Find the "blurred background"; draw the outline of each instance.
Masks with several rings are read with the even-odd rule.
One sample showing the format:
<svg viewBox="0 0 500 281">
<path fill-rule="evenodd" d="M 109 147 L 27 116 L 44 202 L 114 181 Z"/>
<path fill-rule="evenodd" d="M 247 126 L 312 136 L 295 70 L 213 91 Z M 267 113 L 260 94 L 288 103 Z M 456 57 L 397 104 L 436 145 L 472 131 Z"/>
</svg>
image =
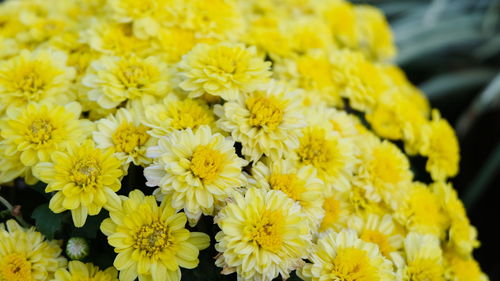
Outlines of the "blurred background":
<svg viewBox="0 0 500 281">
<path fill-rule="evenodd" d="M 475 251 L 475 256 L 491 280 L 500 280 L 500 202 L 500 174 L 500 0 L 369 0 L 352 2 L 374 5 L 382 9 L 387 16 L 393 30 L 399 51 L 397 62 L 405 71 L 409 79 L 426 93 L 433 107 L 437 107 L 455 128 L 461 145 L 461 154 L 460 173 L 453 181 L 454 185 L 465 204 L 471 221 L 477 228 L 482 246 Z"/>
</svg>

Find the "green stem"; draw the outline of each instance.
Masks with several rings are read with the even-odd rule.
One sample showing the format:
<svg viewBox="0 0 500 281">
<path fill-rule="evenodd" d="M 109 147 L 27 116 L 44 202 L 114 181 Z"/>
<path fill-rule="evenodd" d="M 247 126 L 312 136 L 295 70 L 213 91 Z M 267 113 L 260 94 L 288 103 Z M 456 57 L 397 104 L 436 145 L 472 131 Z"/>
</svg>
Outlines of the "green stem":
<svg viewBox="0 0 500 281">
<path fill-rule="evenodd" d="M 21 217 L 23 216 L 17 215 L 15 215 L 11 212 L 13 211 L 13 207 L 6 199 L 1 196 L 0 197 L 0 203 L 6 207 L 7 209 L 14 217 L 23 227 L 27 227 L 31 226 Z"/>
</svg>

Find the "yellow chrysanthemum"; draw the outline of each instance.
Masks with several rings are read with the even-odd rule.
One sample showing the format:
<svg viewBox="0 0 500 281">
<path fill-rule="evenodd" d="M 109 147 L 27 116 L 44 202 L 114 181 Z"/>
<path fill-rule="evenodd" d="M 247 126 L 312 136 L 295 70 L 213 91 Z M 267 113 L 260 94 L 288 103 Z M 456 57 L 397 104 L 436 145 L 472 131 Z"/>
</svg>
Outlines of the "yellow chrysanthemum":
<svg viewBox="0 0 500 281">
<path fill-rule="evenodd" d="M 107 55 L 122 56 L 130 55 L 132 53 L 140 55 L 147 54 L 150 50 L 149 41 L 145 40 L 141 40 L 134 36 L 133 35 L 132 26 L 129 24 L 103 20 L 93 24 L 89 28 L 84 37 L 85 41 L 89 44 L 92 49 Z"/>
<path fill-rule="evenodd" d="M 389 259 L 391 254 L 392 253 L 397 251 L 402 247 L 403 237 L 397 232 L 397 228 L 390 214 L 387 214 L 383 216 L 379 216 L 375 214 L 369 214 L 362 216 L 354 216 L 349 219 L 348 227 L 357 231 L 360 238 L 361 239 L 367 242 L 373 243 L 377 245 L 382 255 Z"/>
<path fill-rule="evenodd" d="M 355 144 L 347 138 L 342 137 L 339 133 L 334 130 L 332 125 L 323 119 L 331 114 L 330 109 L 322 107 L 310 107 L 303 113 L 307 120 L 307 126 L 302 129 L 302 135 L 299 139 L 299 146 L 294 152 L 291 157 L 301 166 L 311 165 L 317 170 L 318 176 L 325 184 L 324 194 L 329 196 L 334 190 L 340 191 L 349 189 L 355 166 L 358 161 L 356 156 L 357 152 L 357 148 Z"/>
<path fill-rule="evenodd" d="M 318 15 L 323 18 L 329 27 L 334 37 L 336 44 L 340 47 L 353 47 L 356 45 L 358 38 L 356 27 L 356 17 L 354 5 L 344 0 L 329 0 L 325 1 L 317 1 L 316 8 Z"/>
<path fill-rule="evenodd" d="M 172 194 L 172 206 L 177 209 L 183 208 L 191 224 L 196 224 L 202 214 L 213 215 L 215 207 L 233 193 L 234 189 L 244 185 L 246 181 L 245 177 L 242 173 L 242 167 L 248 163 L 237 156 L 234 147 L 234 141 L 218 133 L 213 134 L 208 126 L 202 126 L 194 132 L 190 129 L 179 131 L 175 131 L 166 137 L 160 138 L 157 146 L 151 147 L 148 151 L 148 157 L 155 158 L 155 163 L 145 169 L 144 173 L 147 179 L 146 186 L 159 186 L 161 194 Z"/>
<path fill-rule="evenodd" d="M 150 159 L 146 157 L 147 148 L 153 144 L 153 140 L 148 133 L 148 128 L 141 124 L 139 116 L 126 109 L 123 108 L 118 110 L 115 115 L 110 115 L 106 118 L 102 119 L 97 122 L 97 130 L 93 132 L 93 138 L 98 148 L 105 149 L 111 148 L 114 152 L 115 155 L 125 166 L 132 162 L 136 165 L 144 166 L 150 163 Z"/>
<path fill-rule="evenodd" d="M 297 93 L 287 88 L 284 84 L 278 83 L 274 81 L 266 85 L 265 90 L 253 92 L 247 95 L 241 96 L 238 100 L 226 102 L 223 106 L 216 106 L 214 110 L 219 117 L 217 124 L 220 128 L 230 133 L 234 139 L 242 144 L 242 153 L 248 159 L 255 162 L 264 154 L 273 159 L 277 159 L 281 158 L 289 152 L 298 147 L 298 138 L 300 135 L 300 128 L 305 125 L 300 109 L 300 100 Z"/>
<path fill-rule="evenodd" d="M 7 155 L 12 156 L 19 153 L 21 163 L 26 166 L 31 167 L 40 162 L 49 161 L 52 153 L 63 148 L 70 142 L 74 141 L 79 142 L 84 140 L 90 133 L 93 128 L 92 123 L 86 120 L 79 120 L 81 109 L 80 104 L 73 102 L 63 106 L 48 104 L 36 104 L 32 103 L 23 108 L 13 108 L 8 110 L 5 118 L 0 121 L 0 126 L 1 134 L 3 139 L 0 143 L 0 150 L 4 151 Z"/>
<path fill-rule="evenodd" d="M 249 177 L 249 185 L 267 190 L 278 190 L 283 192 L 290 198 L 299 203 L 303 211 L 307 216 L 307 220 L 311 222 L 311 228 L 314 229 L 318 226 L 324 215 L 324 211 L 322 207 L 324 199 L 322 191 L 323 186 L 323 182 L 317 178 L 315 169 L 310 166 L 298 167 L 293 166 L 293 163 L 283 160 L 273 160 L 267 159 L 263 162 L 260 161 L 251 168 L 251 177 Z"/>
<path fill-rule="evenodd" d="M 454 281 L 489 281 L 489 279 L 481 270 L 480 266 L 474 258 L 470 256 L 464 258 L 458 255 L 451 253 L 445 253 L 446 270 L 446 274 L 447 280 Z"/>
<path fill-rule="evenodd" d="M 117 275 L 117 271 L 114 267 L 110 267 L 103 271 L 99 270 L 99 268 L 91 263 L 83 263 L 79 261 L 70 261 L 68 264 L 68 269 L 62 268 L 55 272 L 55 277 L 50 281 L 83 281 L 81 280 L 90 281 L 118 281 Z"/>
<path fill-rule="evenodd" d="M 215 115 L 209 107 L 203 100 L 197 99 L 182 98 L 175 94 L 171 94 L 165 98 L 161 104 L 156 104 L 149 106 L 145 113 L 145 119 L 144 123 L 151 129 L 150 134 L 159 138 L 167 135 L 171 132 L 177 130 L 192 129 L 193 131 L 204 125 L 210 126 L 213 130 L 217 129 L 215 125 Z"/>
<path fill-rule="evenodd" d="M 195 45 L 201 41 L 201 39 L 195 37 L 195 31 L 192 30 L 173 27 L 169 28 L 164 28 L 160 30 L 158 36 L 154 42 L 159 50 L 157 55 L 162 57 L 169 63 L 177 63 L 181 60 L 182 56 L 190 51 Z"/>
<path fill-rule="evenodd" d="M 358 34 L 358 45 L 368 57 L 372 58 L 377 61 L 386 61 L 392 59 L 396 54 L 396 48 L 393 42 L 393 35 L 384 15 L 381 11 L 374 7 L 366 5 L 355 6 L 355 11 L 357 22 L 356 22 Z"/>
<path fill-rule="evenodd" d="M 93 62 L 89 68 L 88 72 L 81 82 L 89 88 L 88 93 L 89 100 L 95 101 L 102 107 L 107 109 L 116 107 L 121 103 L 127 101 L 139 101 L 144 102 L 148 99 L 161 98 L 167 95 L 171 87 L 170 82 L 170 72 L 167 65 L 159 59 L 154 57 L 141 58 L 137 56 L 132 55 L 124 57 L 117 57 L 105 56 Z"/>
<path fill-rule="evenodd" d="M 346 197 L 346 193 L 350 193 L 350 191 L 345 192 L 335 192 L 333 195 L 326 197 L 323 203 L 322 208 L 324 211 L 324 216 L 319 228 L 319 232 L 323 232 L 329 229 L 333 229 L 335 231 L 339 231 L 346 227 L 347 219 L 351 218 L 349 217 L 350 213 L 348 209 Z"/>
<path fill-rule="evenodd" d="M 177 213 L 168 200 L 164 200 L 162 204 L 158 206 L 154 196 L 145 196 L 140 190 L 134 190 L 126 197 L 122 197 L 119 208 L 110 211 L 110 218 L 104 220 L 101 225 L 101 230 L 108 238 L 108 243 L 115 248 L 117 255 L 114 261 L 114 265 L 120 272 L 120 281 L 133 281 L 139 276 L 139 280 L 166 281 L 180 281 L 181 277 L 180 267 L 192 269 L 198 265 L 198 251 L 209 247 L 209 237 L 204 233 L 188 231 L 185 226 L 187 220 L 184 212 Z"/>
<path fill-rule="evenodd" d="M 261 57 L 257 56 L 255 48 L 251 47 L 246 49 L 244 45 L 238 44 L 232 44 L 222 43 L 213 45 L 203 44 L 199 44 L 192 49 L 189 53 L 185 55 L 179 64 L 181 80 L 180 87 L 184 90 L 189 92 L 189 97 L 197 97 L 202 95 L 206 92 L 213 95 L 219 96 L 226 100 L 236 100 L 241 94 L 251 92 L 262 88 L 271 74 L 269 70 L 270 66 L 270 62 L 265 62 Z"/>
<path fill-rule="evenodd" d="M 311 238 L 308 225 L 303 223 L 306 218 L 299 205 L 283 193 L 275 190 L 267 191 L 263 189 L 249 188 L 244 196 L 236 192 L 230 203 L 220 211 L 215 220 L 222 230 L 216 235 L 216 249 L 221 253 L 216 262 L 218 266 L 224 268 L 222 273 L 228 274 L 236 271 L 240 280 L 269 281 L 279 276 L 286 279 L 291 271 L 301 266 L 302 258 L 306 258 Z"/>
<path fill-rule="evenodd" d="M 403 189 L 403 195 L 398 203 L 394 213 L 395 218 L 400 224 L 405 226 L 409 231 L 413 231 L 425 234 L 431 234 L 441 238 L 444 234 L 444 231 L 448 224 L 447 218 L 446 217 L 437 198 L 425 184 L 416 182 L 409 185 Z"/>
<path fill-rule="evenodd" d="M 397 269 L 397 274 L 398 280 L 407 281 L 445 281 L 444 273 L 444 262 L 438 238 L 432 235 L 424 235 L 412 232 L 407 235 L 404 242 L 404 259 L 398 256 L 394 256 Z"/>
<path fill-rule="evenodd" d="M 368 281 L 376 281 L 380 280 L 389 281 L 395 280 L 391 262 L 385 258 L 379 251 L 377 245 L 360 240 L 354 230 L 344 230 L 337 233 L 332 231 L 328 231 L 321 235 L 313 249 L 312 253 L 309 259 L 312 262 L 306 264 L 299 273 L 302 278 L 309 281 L 330 280 L 344 280 L 353 281 L 357 280 Z"/>
<path fill-rule="evenodd" d="M 66 260 L 61 255 L 62 251 L 59 244 L 55 241 L 46 241 L 42 234 L 38 232 L 33 228 L 25 229 L 20 226 L 13 220 L 6 221 L 6 228 L 0 223 L 0 280 L 5 281 L 20 281 L 28 280 L 47 281 L 52 279 L 54 272 L 66 265 Z"/>
<path fill-rule="evenodd" d="M 243 17 L 239 9 L 238 1 L 218 0 L 212 0 L 208 6 L 205 0 L 192 0 L 186 1 L 188 4 L 189 21 L 180 23 L 182 25 L 195 31 L 197 36 L 201 38 L 231 39 L 236 38 L 242 33 L 244 26 Z"/>
<path fill-rule="evenodd" d="M 435 110 L 431 113 L 433 118 L 429 125 L 428 138 L 428 145 L 421 152 L 421 154 L 428 157 L 428 160 L 426 165 L 426 169 L 431 175 L 434 181 L 445 180 L 449 177 L 453 177 L 458 173 L 460 156 L 458 140 L 453 129 L 447 121 L 441 118 L 438 111 Z"/>
<path fill-rule="evenodd" d="M 411 182 L 413 175 L 410 169 L 410 163 L 404 153 L 399 150 L 397 146 L 387 141 L 381 141 L 375 138 L 369 138 L 367 135 L 365 140 L 361 142 L 362 153 L 360 153 L 361 162 L 358 168 L 356 180 L 358 185 L 367 191 L 367 196 L 372 200 L 376 202 L 382 201 L 389 206 L 393 205 L 397 202 L 403 188 Z"/>
<path fill-rule="evenodd" d="M 72 143 L 66 147 L 67 151 L 57 151 L 51 154 L 51 162 L 42 162 L 33 168 L 35 176 L 48 184 L 45 191 L 50 192 L 56 191 L 49 204 L 50 209 L 55 213 L 59 213 L 67 210 L 71 210 L 73 221 L 75 226 L 80 227 L 84 225 L 88 215 L 97 215 L 103 207 L 109 210 L 116 208 L 119 203 L 119 198 L 116 192 L 120 189 L 121 185 L 120 180 L 123 173 L 121 169 L 121 162 L 114 156 L 112 150 L 108 150 L 104 151 L 94 147 L 94 144 L 90 141 L 86 141 L 82 144 Z"/>
<path fill-rule="evenodd" d="M 33 176 L 31 167 L 24 166 L 20 160 L 20 153 L 19 152 L 13 155 L 6 155 L 4 150 L 0 150 L 0 184 L 7 183 L 12 181 L 16 178 L 22 176 L 25 182 L 30 185 L 34 184 L 39 180 Z M 0 137 L 0 143 L 2 138 Z"/>
<path fill-rule="evenodd" d="M 42 49 L 40 50 L 31 52 L 26 50 L 21 51 L 19 55 L 11 58 L 0 63 L 0 112 L 11 107 L 21 107 L 26 105 L 31 102 L 48 102 L 60 104 L 64 104 L 73 99 L 67 91 L 75 75 L 75 69 L 66 66 L 67 55 L 63 52 L 46 50 Z"/>
</svg>

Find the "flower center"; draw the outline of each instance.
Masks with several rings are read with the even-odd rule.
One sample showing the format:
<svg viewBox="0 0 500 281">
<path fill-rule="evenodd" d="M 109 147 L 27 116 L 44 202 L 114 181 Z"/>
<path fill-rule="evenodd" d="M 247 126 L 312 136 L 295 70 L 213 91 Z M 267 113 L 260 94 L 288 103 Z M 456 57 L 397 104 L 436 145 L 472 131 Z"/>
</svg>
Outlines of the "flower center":
<svg viewBox="0 0 500 281">
<path fill-rule="evenodd" d="M 164 249 L 169 247 L 172 243 L 170 232 L 169 228 L 162 222 L 157 221 L 147 225 L 143 225 L 135 235 L 134 239 L 135 241 L 134 248 L 138 249 L 145 255 L 150 257 L 156 255 Z"/>
<path fill-rule="evenodd" d="M 301 194 L 305 191 L 304 183 L 297 178 L 295 174 L 274 174 L 269 177 L 269 182 L 273 190 L 279 190 L 286 194 L 289 197 L 296 201 L 300 199 Z"/>
<path fill-rule="evenodd" d="M 373 150 L 373 158 L 370 168 L 371 172 L 379 179 L 383 182 L 390 183 L 396 183 L 400 181 L 400 177 L 401 171 L 400 162 L 391 151 L 389 151 L 381 147 Z"/>
<path fill-rule="evenodd" d="M 325 134 L 324 130 L 314 129 L 314 130 L 305 132 L 304 136 L 300 140 L 300 145 L 297 151 L 300 161 L 306 165 L 311 164 L 315 167 L 321 169 L 326 170 L 330 169 L 334 166 L 332 162 L 335 158 L 335 144 L 329 141 L 325 138 Z"/>
<path fill-rule="evenodd" d="M 416 259 L 409 264 L 406 268 L 404 273 L 403 280 L 416 281 L 434 281 L 443 280 L 442 275 L 443 277 L 443 269 L 436 260 L 432 259 Z"/>
<path fill-rule="evenodd" d="M 17 253 L 13 253 L 8 255 L 3 258 L 0 264 L 0 279 L 6 281 L 32 281 L 31 270 L 31 263 L 22 255 Z"/>
<path fill-rule="evenodd" d="M 332 269 L 331 273 L 332 277 L 331 280 L 354 281 L 365 281 L 378 280 L 377 272 L 377 268 L 373 266 L 370 262 L 368 257 L 365 251 L 355 248 L 343 248 L 338 251 L 336 256 L 332 264 Z"/>
<path fill-rule="evenodd" d="M 112 135 L 112 140 L 115 146 L 116 152 L 123 152 L 129 154 L 134 152 L 148 141 L 149 137 L 147 133 L 148 128 L 142 125 L 136 126 L 130 123 L 122 123 Z"/>
<path fill-rule="evenodd" d="M 270 129 L 276 129 L 281 123 L 283 119 L 284 113 L 281 107 L 278 103 L 274 98 L 268 98 L 257 95 L 246 100 L 246 106 L 250 112 L 251 116 L 250 117 L 249 122 L 252 127 L 259 127 L 261 128 L 266 127 Z"/>
<path fill-rule="evenodd" d="M 204 108 L 197 103 L 191 100 L 185 100 L 185 101 L 177 103 L 176 106 L 171 106 L 170 109 L 169 114 L 172 120 L 171 124 L 172 128 L 177 130 L 181 130 L 189 128 L 194 129 L 202 125 L 208 125 L 213 122 L 214 119 L 210 111 Z"/>
<path fill-rule="evenodd" d="M 223 155 L 219 152 L 207 146 L 201 145 L 196 148 L 193 153 L 191 160 L 190 168 L 193 174 L 205 183 L 209 183 L 213 181 L 220 173 L 222 169 L 223 160 Z"/>
<path fill-rule="evenodd" d="M 33 71 L 31 71 L 27 73 L 16 83 L 16 88 L 20 90 L 21 91 L 29 93 L 36 93 L 40 91 L 45 87 L 45 83 L 37 73 Z"/>
<path fill-rule="evenodd" d="M 50 140 L 52 138 L 52 134 L 55 129 L 51 121 L 42 117 L 36 119 L 29 125 L 27 133 L 27 137 L 31 143 L 36 144 L 43 144 Z"/>
<path fill-rule="evenodd" d="M 121 65 L 117 74 L 118 78 L 122 84 L 126 89 L 140 89 L 146 86 L 150 81 L 150 72 L 148 68 L 144 65 L 140 64 L 127 64 L 125 65 Z"/>
<path fill-rule="evenodd" d="M 71 171 L 71 178 L 73 182 L 80 186 L 84 187 L 91 187 L 96 185 L 99 177 L 101 173 L 101 169 L 98 162 L 95 158 L 90 157 L 86 157 L 77 161 L 74 165 Z"/>
<path fill-rule="evenodd" d="M 246 231 L 250 234 L 251 240 L 255 242 L 260 247 L 266 250 L 274 252 L 281 248 L 283 242 L 283 238 L 281 234 L 281 231 L 283 227 L 283 217 L 281 213 L 277 211 L 264 211 L 260 219 L 247 227 Z"/>
<path fill-rule="evenodd" d="M 380 250 L 380 251 L 384 256 L 389 257 L 389 254 L 395 250 L 389 242 L 388 237 L 382 233 L 378 231 L 374 230 L 364 230 L 360 236 L 361 239 L 367 242 L 370 242 L 378 245 Z"/>
</svg>

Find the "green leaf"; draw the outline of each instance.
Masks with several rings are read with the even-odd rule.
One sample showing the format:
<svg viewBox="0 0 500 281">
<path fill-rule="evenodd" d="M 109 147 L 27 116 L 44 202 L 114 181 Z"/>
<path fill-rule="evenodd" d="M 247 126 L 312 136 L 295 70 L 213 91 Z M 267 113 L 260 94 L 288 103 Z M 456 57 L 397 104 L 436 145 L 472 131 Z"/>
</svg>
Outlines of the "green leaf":
<svg viewBox="0 0 500 281">
<path fill-rule="evenodd" d="M 36 208 L 33 212 L 31 216 L 35 221 L 37 230 L 41 232 L 48 240 L 53 239 L 55 233 L 62 230 L 62 223 L 64 215 L 63 213 L 56 214 L 50 210 L 48 204 L 42 204 Z"/>
</svg>

